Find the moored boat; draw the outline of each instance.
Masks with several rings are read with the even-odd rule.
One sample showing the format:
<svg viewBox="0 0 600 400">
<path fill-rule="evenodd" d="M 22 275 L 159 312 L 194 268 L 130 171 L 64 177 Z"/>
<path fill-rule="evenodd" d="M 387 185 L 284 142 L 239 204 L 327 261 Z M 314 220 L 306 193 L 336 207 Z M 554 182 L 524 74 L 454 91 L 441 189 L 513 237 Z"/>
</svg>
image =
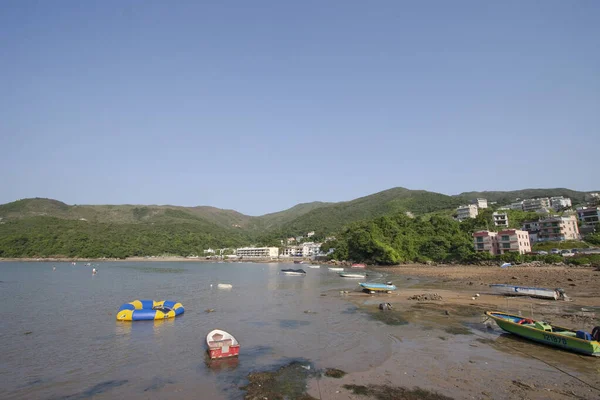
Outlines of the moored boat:
<svg viewBox="0 0 600 400">
<path fill-rule="evenodd" d="M 331 271 L 344 271 L 344 268 L 340 267 L 328 267 L 328 270 Z"/>
<path fill-rule="evenodd" d="M 533 287 L 518 286 L 505 284 L 492 284 L 488 286 L 494 291 L 494 292 L 507 295 L 520 296 L 526 296 L 557 300 L 563 297 L 563 292 L 559 289 L 552 289 Z"/>
<path fill-rule="evenodd" d="M 306 271 L 302 269 L 283 269 L 282 268 L 281 273 L 288 275 L 306 275 Z"/>
<path fill-rule="evenodd" d="M 219 283 L 217 286 L 219 289 L 230 289 L 232 288 L 232 284 Z"/>
<path fill-rule="evenodd" d="M 359 284 L 364 290 L 377 292 L 378 291 L 390 292 L 395 290 L 398 288 L 390 282 L 385 283 L 369 282 L 365 282 L 363 283 L 359 283 Z"/>
<path fill-rule="evenodd" d="M 348 278 L 355 278 L 362 279 L 366 277 L 366 274 L 364 273 L 352 272 L 340 272 L 337 274 L 341 277 Z"/>
<path fill-rule="evenodd" d="M 308 268 L 317 269 L 315 268 L 320 268 L 320 265 L 308 265 Z"/>
<path fill-rule="evenodd" d="M 366 265 L 362 263 L 355 263 L 351 265 L 351 268 L 364 268 L 362 269 L 366 268 Z"/>
<path fill-rule="evenodd" d="M 486 315 L 494 320 L 500 328 L 507 332 L 511 333 L 529 340 L 561 348 L 578 353 L 595 356 L 600 356 L 600 327 L 595 327 L 591 334 L 581 330 L 577 331 L 570 329 L 523 317 L 506 313 L 493 311 L 486 311 Z"/>
<path fill-rule="evenodd" d="M 206 340 L 208 347 L 208 352 L 211 359 L 216 359 L 228 357 L 233 357 L 239 355 L 240 345 L 233 335 L 223 330 L 215 329 L 208 333 Z"/>
</svg>

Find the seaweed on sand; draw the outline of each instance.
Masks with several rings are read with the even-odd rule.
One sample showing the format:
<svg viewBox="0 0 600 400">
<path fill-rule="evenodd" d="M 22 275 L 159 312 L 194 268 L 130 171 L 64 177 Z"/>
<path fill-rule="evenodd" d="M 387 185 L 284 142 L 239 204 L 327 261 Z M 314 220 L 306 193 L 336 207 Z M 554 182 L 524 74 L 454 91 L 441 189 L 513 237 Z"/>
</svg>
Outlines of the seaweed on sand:
<svg viewBox="0 0 600 400">
<path fill-rule="evenodd" d="M 271 372 L 253 372 L 248 375 L 248 385 L 239 388 L 247 392 L 243 399 L 252 400 L 264 399 L 275 400 L 293 399 L 304 400 L 317 400 L 306 393 L 306 384 L 308 377 L 312 375 L 308 367 L 299 362 L 295 361 Z"/>
<path fill-rule="evenodd" d="M 410 389 L 403 387 L 394 387 L 386 385 L 370 385 L 366 386 L 362 385 L 355 385 L 347 384 L 342 386 L 357 395 L 367 396 L 379 400 L 452 400 L 452 398 L 438 393 L 419 388 Z"/>
<path fill-rule="evenodd" d="M 342 378 L 345 374 L 346 376 L 346 372 L 338 369 L 332 368 L 328 368 L 325 372 L 325 376 L 335 378 Z"/>
</svg>

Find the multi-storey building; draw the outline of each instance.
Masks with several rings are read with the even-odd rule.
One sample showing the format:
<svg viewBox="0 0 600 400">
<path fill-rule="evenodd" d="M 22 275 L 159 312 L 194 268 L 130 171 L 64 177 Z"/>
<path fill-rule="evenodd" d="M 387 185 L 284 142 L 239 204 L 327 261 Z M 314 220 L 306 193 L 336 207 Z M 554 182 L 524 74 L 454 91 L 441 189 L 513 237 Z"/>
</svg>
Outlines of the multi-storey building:
<svg viewBox="0 0 600 400">
<path fill-rule="evenodd" d="M 508 217 L 507 213 L 495 212 L 491 215 L 493 216 L 494 224 L 496 226 L 503 226 L 508 227 Z"/>
<path fill-rule="evenodd" d="M 490 254 L 497 255 L 512 252 L 517 252 L 521 254 L 527 253 L 531 251 L 531 246 L 528 232 L 515 229 L 509 229 L 498 232 L 480 231 L 473 233 L 475 250 L 478 252 L 489 252 Z"/>
<path fill-rule="evenodd" d="M 277 247 L 245 247 L 243 248 L 238 248 L 236 251 L 236 255 L 241 258 L 277 258 L 279 255 L 279 251 Z"/>
<path fill-rule="evenodd" d="M 302 256 L 305 257 L 312 257 L 317 256 L 320 252 L 321 243 L 320 243 L 307 242 L 302 245 Z"/>
<path fill-rule="evenodd" d="M 587 193 L 585 196 L 585 201 L 591 206 L 600 204 L 600 193 Z"/>
<path fill-rule="evenodd" d="M 498 250 L 497 233 L 488 231 L 480 231 L 473 233 L 475 251 L 480 252 L 488 252 L 493 255 L 498 254 Z"/>
<path fill-rule="evenodd" d="M 456 220 L 461 221 L 465 220 L 469 218 L 475 218 L 478 214 L 478 209 L 476 205 L 472 204 L 468 205 L 466 205 L 458 207 L 457 210 L 457 215 Z"/>
<path fill-rule="evenodd" d="M 303 247 L 301 246 L 288 246 L 286 247 L 282 248 L 280 256 L 283 257 L 302 257 L 303 253 Z"/>
<path fill-rule="evenodd" d="M 529 199 L 523 200 L 523 211 L 529 212 L 532 211 L 534 212 L 540 210 L 545 209 L 550 207 L 550 199 L 548 198 L 536 198 L 532 199 Z"/>
<path fill-rule="evenodd" d="M 554 241 L 575 240 L 579 240 L 579 231 L 576 218 L 573 214 L 569 216 L 555 216 L 542 219 L 538 222 L 539 226 L 538 241 Z"/>
<path fill-rule="evenodd" d="M 519 202 L 514 202 L 509 205 L 509 208 L 513 210 L 523 210 L 523 201 L 517 201 Z"/>
<path fill-rule="evenodd" d="M 598 229 L 600 218 L 600 207 L 581 207 L 576 210 L 581 224 L 581 228 L 582 232 L 586 233 L 590 233 Z"/>
<path fill-rule="evenodd" d="M 562 196 L 556 196 L 558 197 L 554 197 L 550 198 L 550 203 L 552 208 L 556 211 L 563 210 L 561 209 L 569 208 L 572 206 L 572 202 L 570 198 L 565 198 Z"/>
<path fill-rule="evenodd" d="M 510 252 L 516 252 L 523 254 L 531 252 L 531 245 L 528 232 L 520 230 L 514 229 L 508 229 L 497 232 L 498 254 L 502 254 Z"/>
<path fill-rule="evenodd" d="M 480 209 L 488 208 L 488 203 L 487 199 L 483 198 L 478 198 L 474 200 L 473 203 L 475 205 Z"/>
</svg>

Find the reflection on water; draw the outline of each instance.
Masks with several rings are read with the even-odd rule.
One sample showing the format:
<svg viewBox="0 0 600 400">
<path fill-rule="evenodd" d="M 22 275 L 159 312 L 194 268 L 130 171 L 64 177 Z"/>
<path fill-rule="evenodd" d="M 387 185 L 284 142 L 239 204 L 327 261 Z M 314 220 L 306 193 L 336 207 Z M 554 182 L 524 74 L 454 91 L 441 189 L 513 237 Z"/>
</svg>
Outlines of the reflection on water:
<svg viewBox="0 0 600 400">
<path fill-rule="evenodd" d="M 349 363 L 357 368 L 384 360 L 390 340 L 385 332 L 372 329 L 364 313 L 356 313 L 336 294 L 340 289 L 353 290 L 356 282 L 347 282 L 325 268 L 307 270 L 306 276 L 287 276 L 279 273 L 287 265 L 242 263 L 236 264 L 178 263 L 101 263 L 93 266 L 101 272 L 91 275 L 91 267 L 66 263 L 3 263 L 0 272 L 2 287 L 0 294 L 5 311 L 0 334 L 11 345 L 4 349 L 0 364 L 0 377 L 3 381 L 0 396 L 17 399 L 78 398 L 93 396 L 100 398 L 127 398 L 168 397 L 175 389 L 185 393 L 205 393 L 208 398 L 232 398 L 250 370 L 306 357 L 317 365 L 338 366 Z M 169 300 L 182 302 L 186 313 L 174 319 L 129 322 L 116 320 L 116 312 L 121 305 L 136 299 Z M 206 363 L 205 335 L 214 328 L 224 329 L 233 333 L 242 345 L 240 357 Z M 232 290 L 217 290 L 217 283 L 231 283 Z"/>
</svg>

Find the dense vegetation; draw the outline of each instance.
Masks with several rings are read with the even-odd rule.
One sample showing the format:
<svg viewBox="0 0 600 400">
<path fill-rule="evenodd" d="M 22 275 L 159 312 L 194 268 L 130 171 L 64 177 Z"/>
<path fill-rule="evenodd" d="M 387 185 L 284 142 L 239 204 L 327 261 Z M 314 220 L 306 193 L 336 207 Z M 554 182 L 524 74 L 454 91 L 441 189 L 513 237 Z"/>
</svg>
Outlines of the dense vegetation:
<svg viewBox="0 0 600 400">
<path fill-rule="evenodd" d="M 516 197 L 563 195 L 576 199 L 583 198 L 584 193 L 560 189 L 535 189 L 516 192 L 499 192 L 467 193 L 456 196 L 401 188 L 394 188 L 347 202 L 333 203 L 316 202 L 300 204 L 287 210 L 258 217 L 247 216 L 235 211 L 203 206 L 195 207 L 121 205 L 70 205 L 51 199 L 25 199 L 0 206 L 0 257 L 116 257 L 162 255 L 202 255 L 203 249 L 257 245 L 281 246 L 282 239 L 315 231 L 314 241 L 322 241 L 326 236 L 335 235 L 338 240 L 325 246 L 336 247 L 336 258 L 385 264 L 407 261 L 474 261 L 487 259 L 489 255 L 473 253 L 471 233 L 477 230 L 499 230 L 493 225 L 492 209 L 483 210 L 477 217 L 459 224 L 451 218 L 456 206 L 466 203 L 475 197 L 486 196 L 491 200 L 511 202 Z M 510 227 L 520 227 L 524 221 L 537 219 L 539 214 L 508 210 Z M 600 245 L 600 233 L 588 236 L 589 243 Z M 505 255 L 502 259 L 511 260 L 514 255 Z"/>
<path fill-rule="evenodd" d="M 200 223 L 160 224 L 119 224 L 91 223 L 86 221 L 68 220 L 49 217 L 35 217 L 12 221 L 0 225 L 0 257 L 48 257 L 52 256 L 102 258 L 124 258 L 130 256 L 145 256 L 166 254 L 184 256 L 202 254 L 202 250 L 211 247 L 238 247 L 247 243 L 247 237 L 240 232 L 228 231 L 218 227 Z"/>
<path fill-rule="evenodd" d="M 346 260 L 363 261 L 375 264 L 394 264 L 410 261 L 455 261 L 470 259 L 474 254 L 472 238 L 469 233 L 457 222 L 447 217 L 434 216 L 427 219 L 419 217 L 415 218 L 410 218 L 400 212 L 394 215 L 381 217 L 368 221 L 355 223 L 344 229 L 335 242 L 327 245 L 336 249 L 332 256 L 339 260 Z"/>
</svg>

